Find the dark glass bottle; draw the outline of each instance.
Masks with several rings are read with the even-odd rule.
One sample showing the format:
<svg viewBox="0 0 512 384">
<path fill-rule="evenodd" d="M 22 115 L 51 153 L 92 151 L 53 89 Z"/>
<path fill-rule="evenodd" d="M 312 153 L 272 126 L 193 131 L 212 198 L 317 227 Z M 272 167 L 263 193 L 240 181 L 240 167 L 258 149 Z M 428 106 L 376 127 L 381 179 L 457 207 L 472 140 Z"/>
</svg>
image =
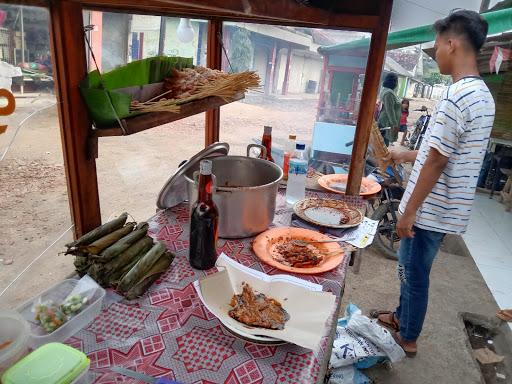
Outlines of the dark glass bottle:
<svg viewBox="0 0 512 384">
<path fill-rule="evenodd" d="M 274 160 L 272 157 L 271 151 L 272 143 L 272 127 L 270 126 L 264 126 L 264 133 L 262 139 L 262 146 L 263 146 L 267 149 L 266 157 L 263 157 L 263 151 L 260 155 L 259 158 L 274 162 Z"/>
<path fill-rule="evenodd" d="M 198 191 L 198 200 L 194 204 L 191 211 L 190 230 L 190 240 L 189 261 L 192 267 L 203 270 L 213 268 L 217 259 L 217 252 L 216 247 L 218 236 L 218 210 L 213 201 L 212 196 L 213 181 L 212 172 L 212 164 L 211 160 L 202 160 L 200 163 L 200 169 Z"/>
</svg>

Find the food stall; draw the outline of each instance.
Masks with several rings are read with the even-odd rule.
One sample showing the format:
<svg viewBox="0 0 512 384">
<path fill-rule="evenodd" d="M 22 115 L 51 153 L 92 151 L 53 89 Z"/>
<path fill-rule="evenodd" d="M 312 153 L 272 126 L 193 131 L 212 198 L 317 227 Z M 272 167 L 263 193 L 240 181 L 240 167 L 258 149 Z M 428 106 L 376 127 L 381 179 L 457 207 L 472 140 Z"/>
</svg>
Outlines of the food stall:
<svg viewBox="0 0 512 384">
<path fill-rule="evenodd" d="M 31 348 L 59 340 L 84 353 L 90 361 L 91 380 L 98 383 L 131 382 L 116 368 L 123 368 L 153 377 L 164 377 L 186 383 L 246 383 L 259 382 L 322 383 L 326 374 L 349 261 L 348 245 L 335 243 L 327 236 L 318 232 L 302 240 L 307 242 L 332 241 L 322 246 L 324 259 L 305 272 L 293 263 L 287 265 L 266 255 L 269 248 L 294 239 L 309 228 L 291 228 L 291 222 L 307 216 L 305 212 L 329 201 L 328 209 L 345 212 L 344 221 L 338 218 L 334 230 L 363 222 L 365 201 L 359 196 L 377 92 L 382 69 L 392 1 L 335 2 L 261 1 L 147 0 L 143 1 L 79 0 L 48 1 L 28 0 L 14 3 L 47 7 L 50 11 L 53 72 L 59 101 L 58 106 L 68 191 L 76 239 L 66 250 L 75 257 L 77 272 L 91 278 L 108 290 L 99 287 L 87 301 L 63 295 L 61 308 L 71 308 L 70 320 L 54 330 L 56 318 L 46 324 L 55 338 L 32 337 Z M 192 187 L 201 156 L 185 165 L 177 187 L 166 189 L 159 198 L 159 212 L 145 223 L 127 222 L 128 217 L 101 225 L 100 205 L 96 169 L 98 142 L 102 137 L 130 135 L 205 111 L 205 151 L 217 151 L 215 161 L 226 157 L 233 163 L 225 168 L 237 169 L 243 162 L 219 146 L 221 105 L 243 98 L 243 92 L 225 98 L 211 94 L 183 104 L 177 111 L 147 110 L 121 117 L 117 114 L 114 122 L 99 124 L 84 93 L 84 79 L 91 80 L 88 65 L 89 52 L 84 34 L 83 10 L 104 10 L 207 19 L 207 68 L 222 69 L 222 22 L 235 21 L 363 31 L 372 33 L 349 171 L 343 196 L 314 190 L 307 193 L 310 205 L 288 209 L 283 191 L 276 190 L 282 174 L 278 166 L 274 179 L 256 184 L 260 188 L 276 182 L 276 189 L 265 194 L 270 230 L 258 235 L 262 229 L 233 234 L 232 229 L 222 226 L 223 217 L 241 221 L 235 229 L 244 229 L 248 219 L 261 212 L 244 215 L 244 209 L 260 199 L 244 195 L 235 213 L 227 213 L 231 202 L 218 200 L 222 232 L 217 247 L 219 257 L 217 267 L 204 271 L 192 268 L 188 262 L 190 208 L 188 203 L 166 204 L 168 196 Z M 289 312 L 285 329 L 260 330 L 247 327 L 242 331 L 222 316 L 222 304 L 212 292 L 219 292 L 224 302 L 234 301 L 242 286 L 234 282 L 250 282 L 258 292 L 268 291 Z M 140 258 L 127 268 L 116 286 L 123 296 L 116 294 L 104 272 L 119 261 L 115 260 L 136 245 Z M 234 197 L 237 186 L 224 181 L 218 190 Z M 111 81 L 106 74 L 97 90 L 110 91 Z M 312 306 L 306 317 L 299 304 L 301 296 Z M 265 159 L 249 159 L 261 165 L 263 174 L 270 167 Z M 29 314 L 34 307 L 33 301 L 22 307 L 21 314 Z M 39 322 L 49 309 L 37 305 Z M 81 315 L 82 326 L 68 331 Z M 306 323 L 314 332 L 305 332 Z M 143 276 L 138 272 L 147 267 Z"/>
</svg>

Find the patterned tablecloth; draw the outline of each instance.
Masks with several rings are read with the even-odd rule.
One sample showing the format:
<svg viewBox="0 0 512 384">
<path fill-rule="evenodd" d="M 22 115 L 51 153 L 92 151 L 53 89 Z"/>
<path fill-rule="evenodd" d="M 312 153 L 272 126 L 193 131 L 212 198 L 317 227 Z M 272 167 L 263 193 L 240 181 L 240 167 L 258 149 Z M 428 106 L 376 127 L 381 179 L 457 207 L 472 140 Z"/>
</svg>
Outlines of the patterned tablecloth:
<svg viewBox="0 0 512 384">
<path fill-rule="evenodd" d="M 258 345 L 238 339 L 223 328 L 220 323 L 201 303 L 193 286 L 195 280 L 215 270 L 201 271 L 192 269 L 188 261 L 188 249 L 189 243 L 188 224 L 189 220 L 188 205 L 183 204 L 158 213 L 149 221 L 151 236 L 166 243 L 169 249 L 175 253 L 176 257 L 170 268 L 150 289 L 142 298 L 128 302 L 110 290 L 107 295 L 100 315 L 87 327 L 68 340 L 68 344 L 86 353 L 91 361 L 91 373 L 95 383 L 109 384 L 122 383 L 138 383 L 138 381 L 112 372 L 110 366 L 123 366 L 154 377 L 165 376 L 186 383 L 202 384 L 215 383 L 237 384 L 268 383 L 308 383 L 322 382 L 330 354 L 332 341 L 326 336 L 319 351 L 315 352 L 290 344 L 275 346 Z M 220 239 L 219 250 L 242 264 L 269 274 L 284 273 L 259 261 L 251 250 L 251 239 L 225 240 Z M 298 276 L 322 285 L 325 290 L 335 293 L 340 303 L 349 258 L 345 257 L 341 265 L 333 271 L 316 276 L 306 275 Z M 279 194 L 274 225 L 280 226 L 289 225 L 292 211 L 286 208 L 284 197 Z M 364 203 L 359 198 L 344 198 L 361 208 Z M 331 318 L 330 325 L 332 331 L 335 325 Z"/>
</svg>

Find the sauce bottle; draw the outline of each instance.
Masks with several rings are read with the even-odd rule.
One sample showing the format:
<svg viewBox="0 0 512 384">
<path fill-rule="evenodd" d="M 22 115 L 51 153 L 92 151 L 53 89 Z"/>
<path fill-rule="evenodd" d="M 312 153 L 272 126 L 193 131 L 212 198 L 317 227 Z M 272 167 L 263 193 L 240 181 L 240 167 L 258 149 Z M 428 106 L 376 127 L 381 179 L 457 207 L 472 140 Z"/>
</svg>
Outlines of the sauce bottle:
<svg viewBox="0 0 512 384">
<path fill-rule="evenodd" d="M 194 204 L 191 211 L 190 230 L 190 238 L 189 261 L 192 267 L 203 270 L 213 268 L 217 259 L 217 252 L 216 247 L 218 236 L 218 229 L 219 215 L 218 210 L 212 199 L 213 180 L 212 173 L 212 160 L 202 160 L 200 163 L 200 169 L 198 191 L 198 199 Z"/>
<path fill-rule="evenodd" d="M 272 141 L 272 127 L 270 126 L 264 126 L 264 133 L 262 139 L 262 146 L 264 146 L 265 147 L 267 151 L 266 158 L 263 157 L 263 151 L 260 155 L 259 158 L 274 162 L 274 158 L 273 160 L 271 153 Z"/>
<path fill-rule="evenodd" d="M 290 158 L 292 157 L 295 150 L 296 142 L 296 135 L 289 135 L 289 139 L 286 149 L 285 147 L 283 166 L 283 179 L 286 180 L 288 179 L 289 165 Z"/>
</svg>

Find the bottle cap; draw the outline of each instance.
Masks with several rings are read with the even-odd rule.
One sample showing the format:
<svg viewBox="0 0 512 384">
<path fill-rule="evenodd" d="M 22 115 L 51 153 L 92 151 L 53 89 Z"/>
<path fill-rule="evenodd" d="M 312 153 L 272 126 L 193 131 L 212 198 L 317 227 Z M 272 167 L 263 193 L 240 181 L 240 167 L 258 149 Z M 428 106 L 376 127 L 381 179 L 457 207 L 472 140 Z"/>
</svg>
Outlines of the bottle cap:
<svg viewBox="0 0 512 384">
<path fill-rule="evenodd" d="M 212 173 L 212 161 L 210 160 L 201 160 L 200 165 L 200 174 L 205 175 L 211 175 Z"/>
<path fill-rule="evenodd" d="M 272 127 L 270 126 L 264 126 L 264 134 L 267 135 L 271 135 L 272 131 Z"/>
<path fill-rule="evenodd" d="M 289 137 L 290 140 L 296 140 L 296 135 L 294 135 L 290 134 Z"/>
<path fill-rule="evenodd" d="M 305 144 L 296 144 L 296 149 L 299 150 L 305 150 Z"/>
</svg>

